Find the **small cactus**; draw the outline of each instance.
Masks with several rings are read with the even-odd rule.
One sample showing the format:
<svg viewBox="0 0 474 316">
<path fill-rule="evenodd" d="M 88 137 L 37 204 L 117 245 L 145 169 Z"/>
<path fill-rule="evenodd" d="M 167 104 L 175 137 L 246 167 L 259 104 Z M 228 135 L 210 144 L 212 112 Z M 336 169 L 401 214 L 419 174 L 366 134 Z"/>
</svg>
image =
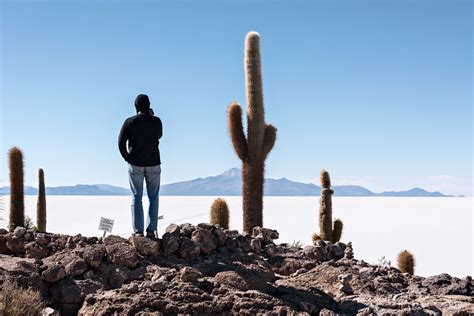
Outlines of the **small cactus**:
<svg viewBox="0 0 474 316">
<path fill-rule="evenodd" d="M 243 194 L 243 230 L 248 233 L 252 232 L 253 227 L 259 226 L 263 227 L 263 195 L 265 160 L 272 149 L 276 139 L 276 128 L 270 124 L 265 123 L 262 82 L 260 48 L 260 37 L 258 33 L 254 32 L 249 32 L 246 37 L 245 42 L 245 63 L 247 94 L 247 135 L 244 133 L 242 121 L 242 110 L 240 105 L 234 102 L 228 107 L 228 126 L 231 140 L 235 151 L 237 155 L 242 161 L 243 166 L 242 170 Z"/>
<path fill-rule="evenodd" d="M 321 239 L 335 243 L 339 241 L 342 235 L 343 225 L 342 221 L 338 219 L 334 221 L 334 227 L 333 229 L 332 214 L 332 194 L 334 193 L 331 187 L 331 183 L 329 173 L 323 169 L 320 174 L 321 188 L 320 202 L 319 217 L 320 235 L 320 239 Z"/>
<path fill-rule="evenodd" d="M 403 251 L 399 253 L 397 260 L 397 265 L 399 270 L 404 273 L 408 273 L 412 276 L 414 274 L 415 260 L 413 255 L 408 251 L 407 250 L 403 250 Z"/>
<path fill-rule="evenodd" d="M 210 223 L 214 225 L 219 224 L 222 228 L 229 229 L 229 211 L 228 206 L 225 200 L 221 198 L 216 198 L 218 199 L 215 199 L 211 207 L 210 216 Z"/>
<path fill-rule="evenodd" d="M 333 227 L 332 238 L 332 242 L 335 243 L 340 241 L 342 234 L 343 227 L 343 223 L 340 219 L 336 219 L 334 222 Z"/>
<path fill-rule="evenodd" d="M 10 180 L 10 203 L 9 226 L 9 230 L 13 231 L 16 227 L 25 225 L 24 202 L 24 180 L 23 157 L 23 153 L 18 147 L 14 147 L 10 149 L 8 154 L 9 158 Z"/>
<path fill-rule="evenodd" d="M 39 183 L 38 188 L 37 214 L 37 228 L 39 232 L 46 232 L 46 205 L 45 188 L 44 173 L 43 169 L 39 169 L 38 172 L 38 179 Z"/>
</svg>

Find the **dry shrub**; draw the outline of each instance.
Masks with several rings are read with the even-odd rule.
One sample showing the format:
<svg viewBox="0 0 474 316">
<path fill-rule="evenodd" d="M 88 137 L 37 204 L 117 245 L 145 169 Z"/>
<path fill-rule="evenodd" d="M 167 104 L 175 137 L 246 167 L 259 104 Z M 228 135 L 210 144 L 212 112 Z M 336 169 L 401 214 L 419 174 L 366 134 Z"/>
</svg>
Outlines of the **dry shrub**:
<svg viewBox="0 0 474 316">
<path fill-rule="evenodd" d="M 27 288 L 27 289 L 19 287 L 13 280 L 6 278 L 3 283 L 0 292 L 0 316 L 9 316 L 40 315 L 40 313 L 46 305 L 39 292 L 31 288 Z"/>
</svg>

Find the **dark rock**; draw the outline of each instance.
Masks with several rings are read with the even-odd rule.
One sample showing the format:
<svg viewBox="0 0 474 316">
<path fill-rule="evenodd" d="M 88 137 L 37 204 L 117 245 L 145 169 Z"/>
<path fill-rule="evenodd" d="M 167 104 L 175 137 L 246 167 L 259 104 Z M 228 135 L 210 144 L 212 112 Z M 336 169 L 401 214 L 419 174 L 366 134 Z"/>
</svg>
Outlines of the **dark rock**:
<svg viewBox="0 0 474 316">
<path fill-rule="evenodd" d="M 163 247 L 164 255 L 167 256 L 168 256 L 177 252 L 179 248 L 179 240 L 177 236 L 170 236 L 167 238 L 165 238 L 161 241 L 163 241 Z"/>
<path fill-rule="evenodd" d="M 121 288 L 124 293 L 136 294 L 139 290 L 138 284 L 134 283 L 132 283 L 127 285 Z"/>
<path fill-rule="evenodd" d="M 269 257 L 273 257 L 277 255 L 278 253 L 277 247 L 273 244 L 269 244 L 264 247 L 265 254 Z"/>
<path fill-rule="evenodd" d="M 255 254 L 260 254 L 262 245 L 261 246 L 261 241 L 258 239 L 252 239 L 250 243 L 252 250 Z"/>
<path fill-rule="evenodd" d="M 200 248 L 195 242 L 190 239 L 184 236 L 181 240 L 181 244 L 179 248 L 179 253 L 182 258 L 186 260 L 191 260 L 197 257 L 200 253 Z"/>
<path fill-rule="evenodd" d="M 47 282 L 52 283 L 56 282 L 62 279 L 66 276 L 66 272 L 64 266 L 61 265 L 56 263 L 52 263 L 54 264 L 49 265 L 47 269 L 42 272 L 41 277 L 41 278 Z"/>
<path fill-rule="evenodd" d="M 82 302 L 83 298 L 84 298 L 81 292 L 81 288 L 80 288 L 75 280 L 69 277 L 60 281 L 50 288 L 52 297 L 55 302 L 61 303 L 65 303 L 69 304 L 74 303 L 78 304 Z"/>
<path fill-rule="evenodd" d="M 0 254 L 7 254 L 9 253 L 9 249 L 7 247 L 7 242 L 6 238 L 4 234 L 0 234 Z"/>
<path fill-rule="evenodd" d="M 259 226 L 252 228 L 252 237 L 260 239 L 264 242 L 267 243 L 272 243 L 273 241 L 274 240 L 279 238 L 279 233 L 275 230 L 266 228 L 258 227 Z"/>
<path fill-rule="evenodd" d="M 199 270 L 189 267 L 185 267 L 180 270 L 180 279 L 184 282 L 194 282 L 203 277 L 203 275 Z"/>
<path fill-rule="evenodd" d="M 95 279 L 96 276 L 94 272 L 95 271 L 89 270 L 87 271 L 83 274 L 84 279 Z"/>
<path fill-rule="evenodd" d="M 105 237 L 102 242 L 103 242 L 104 246 L 107 246 L 112 245 L 118 243 L 128 243 L 127 239 L 121 237 L 116 235 L 109 235 Z"/>
<path fill-rule="evenodd" d="M 36 243 L 43 245 L 48 245 L 50 242 L 50 240 L 46 234 L 42 233 L 38 233 L 37 235 L 36 233 L 35 239 Z"/>
<path fill-rule="evenodd" d="M 133 246 L 137 249 L 138 253 L 139 253 L 144 256 L 157 256 L 159 251 L 159 246 L 158 242 L 146 237 L 136 236 L 131 236 L 129 240 Z"/>
<path fill-rule="evenodd" d="M 201 254 L 206 255 L 210 254 L 212 251 L 216 249 L 217 245 L 217 239 L 210 230 L 203 229 L 201 228 L 197 228 L 192 234 L 191 240 L 193 241 L 199 246 Z"/>
<path fill-rule="evenodd" d="M 197 226 L 202 229 L 209 230 L 213 229 L 214 227 L 215 226 L 209 223 L 199 223 Z"/>
<path fill-rule="evenodd" d="M 8 234 L 8 230 L 1 228 L 0 229 L 0 235 L 3 235 Z"/>
<path fill-rule="evenodd" d="M 27 229 L 23 227 L 16 227 L 13 232 L 13 235 L 18 238 L 22 238 L 27 233 Z"/>
<path fill-rule="evenodd" d="M 315 260 L 320 262 L 325 261 L 327 261 L 328 258 L 324 250 L 324 246 L 315 245 L 318 244 L 320 240 L 319 240 L 317 241 L 316 241 L 314 246 L 309 245 L 303 248 L 303 253 L 308 257 Z"/>
<path fill-rule="evenodd" d="M 240 235 L 238 231 L 236 230 L 230 230 L 224 229 L 224 233 L 225 233 L 227 238 L 236 238 Z"/>
<path fill-rule="evenodd" d="M 67 275 L 72 276 L 78 276 L 83 274 L 88 268 L 87 264 L 83 259 L 75 255 L 70 257 L 70 259 L 65 265 L 65 270 Z"/>
<path fill-rule="evenodd" d="M 241 235 L 236 238 L 239 248 L 241 248 L 246 253 L 251 251 L 252 249 L 251 244 L 251 240 L 250 236 L 243 236 Z"/>
<path fill-rule="evenodd" d="M 100 244 L 95 244 L 97 245 L 90 245 L 85 247 L 82 256 L 86 263 L 93 268 L 98 268 L 101 263 L 106 253 L 106 250 L 104 246 Z"/>
<path fill-rule="evenodd" d="M 180 227 L 178 225 L 174 224 L 170 224 L 166 229 L 165 232 L 171 234 L 169 235 L 179 236 L 180 232 Z"/>
<path fill-rule="evenodd" d="M 349 259 L 353 259 L 354 257 L 353 249 L 352 246 L 352 242 L 348 242 L 344 250 L 344 258 Z"/>
<path fill-rule="evenodd" d="M 223 228 L 219 227 L 215 227 L 215 228 L 211 230 L 214 235 L 215 236 L 217 240 L 218 246 L 224 246 L 225 242 L 225 241 L 227 237 L 225 233 Z"/>
<path fill-rule="evenodd" d="M 271 264 L 272 264 L 272 270 L 276 273 L 287 276 L 297 272 L 298 270 L 302 269 L 302 261 L 295 258 L 288 258 L 282 257 L 278 256 L 280 257 L 275 257 L 276 260 L 273 260 Z"/>
<path fill-rule="evenodd" d="M 227 238 L 225 242 L 225 247 L 231 252 L 236 252 L 238 248 L 238 243 L 236 239 L 237 238 Z"/>
<path fill-rule="evenodd" d="M 49 253 L 49 250 L 45 245 L 36 243 L 37 242 L 30 242 L 24 246 L 26 247 L 25 248 L 27 257 L 41 259 L 47 257 Z"/>
<path fill-rule="evenodd" d="M 328 258 L 337 260 L 343 258 L 344 256 L 344 251 L 345 245 L 341 243 L 334 244 L 330 243 L 329 242 L 326 246 L 326 253 L 328 254 Z"/>
<path fill-rule="evenodd" d="M 9 251 L 14 254 L 17 255 L 24 255 L 26 251 L 25 250 L 25 244 L 24 240 L 14 235 L 5 235 L 7 236 L 7 240 L 6 245 Z"/>
<path fill-rule="evenodd" d="M 251 288 L 250 287 L 246 280 L 240 275 L 235 271 L 223 271 L 225 272 L 220 272 L 216 274 L 214 278 L 215 282 L 243 291 L 249 290 Z"/>
<path fill-rule="evenodd" d="M 179 225 L 181 232 L 182 235 L 190 238 L 191 236 L 191 235 L 196 228 L 195 226 L 189 223 L 186 223 Z"/>
<path fill-rule="evenodd" d="M 111 262 L 117 265 L 121 265 L 126 266 L 132 268 L 136 266 L 138 262 L 137 251 L 135 248 L 128 244 L 123 242 L 118 242 L 106 246 L 106 252 L 108 257 Z"/>
<path fill-rule="evenodd" d="M 345 294 L 353 294 L 353 290 L 349 283 L 352 279 L 352 275 L 348 274 L 341 274 L 338 276 L 338 280 L 339 280 L 341 284 L 339 288 L 340 291 Z"/>
<path fill-rule="evenodd" d="M 146 267 L 142 266 L 140 266 L 135 269 L 131 270 L 130 269 L 129 275 L 129 279 L 134 280 L 139 280 L 143 279 L 147 270 L 146 271 Z"/>
<path fill-rule="evenodd" d="M 35 237 L 34 232 L 33 230 L 27 230 L 26 234 L 23 237 L 27 243 L 28 242 L 34 241 Z"/>
<path fill-rule="evenodd" d="M 458 278 L 453 278 L 448 274 L 444 273 L 444 274 L 437 275 L 426 278 L 420 283 L 423 287 L 427 288 L 429 293 L 437 295 L 472 295 L 472 284 L 467 280 L 462 280 Z"/>
<path fill-rule="evenodd" d="M 130 272 L 128 268 L 121 266 L 119 266 L 112 270 L 109 276 L 108 280 L 109 284 L 112 289 L 119 288 L 129 279 Z"/>
</svg>

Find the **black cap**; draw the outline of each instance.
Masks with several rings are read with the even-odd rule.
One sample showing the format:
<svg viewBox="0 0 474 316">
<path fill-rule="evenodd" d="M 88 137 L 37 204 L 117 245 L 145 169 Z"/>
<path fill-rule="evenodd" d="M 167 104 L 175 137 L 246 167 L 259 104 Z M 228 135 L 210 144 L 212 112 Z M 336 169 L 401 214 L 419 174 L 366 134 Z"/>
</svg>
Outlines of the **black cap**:
<svg viewBox="0 0 474 316">
<path fill-rule="evenodd" d="M 147 111 L 150 107 L 150 102 L 148 96 L 144 94 L 140 94 L 136 97 L 135 102 L 135 107 L 137 112 L 143 111 L 141 112 Z"/>
</svg>

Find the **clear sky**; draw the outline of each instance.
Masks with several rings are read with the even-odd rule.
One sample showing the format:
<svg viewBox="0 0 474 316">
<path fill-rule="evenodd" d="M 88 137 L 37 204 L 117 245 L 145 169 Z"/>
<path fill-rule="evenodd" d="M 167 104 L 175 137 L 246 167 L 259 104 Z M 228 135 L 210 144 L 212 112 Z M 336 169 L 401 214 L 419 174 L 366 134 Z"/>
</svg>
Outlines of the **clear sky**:
<svg viewBox="0 0 474 316">
<path fill-rule="evenodd" d="M 255 30 L 261 34 L 266 121 L 278 127 L 278 139 L 267 161 L 267 176 L 307 182 L 316 182 L 321 168 L 329 169 L 335 184 L 359 184 L 375 191 L 408 189 L 417 186 L 446 193 L 472 195 L 472 2 L 455 0 L 437 1 L 170 1 L 1 1 L 1 179 L 7 179 L 6 152 L 12 145 L 20 146 L 25 151 L 26 184 L 36 186 L 37 168 L 44 167 L 47 186 L 104 183 L 127 187 L 127 168 L 117 149 L 117 136 L 124 119 L 134 114 L 133 98 L 140 93 L 148 93 L 156 114 L 162 118 L 165 132 L 160 146 L 162 155 L 162 184 L 219 174 L 228 168 L 241 166 L 232 149 L 226 129 L 226 107 L 235 99 L 245 106 L 245 89 L 243 65 L 243 42 L 247 31 Z"/>
</svg>

